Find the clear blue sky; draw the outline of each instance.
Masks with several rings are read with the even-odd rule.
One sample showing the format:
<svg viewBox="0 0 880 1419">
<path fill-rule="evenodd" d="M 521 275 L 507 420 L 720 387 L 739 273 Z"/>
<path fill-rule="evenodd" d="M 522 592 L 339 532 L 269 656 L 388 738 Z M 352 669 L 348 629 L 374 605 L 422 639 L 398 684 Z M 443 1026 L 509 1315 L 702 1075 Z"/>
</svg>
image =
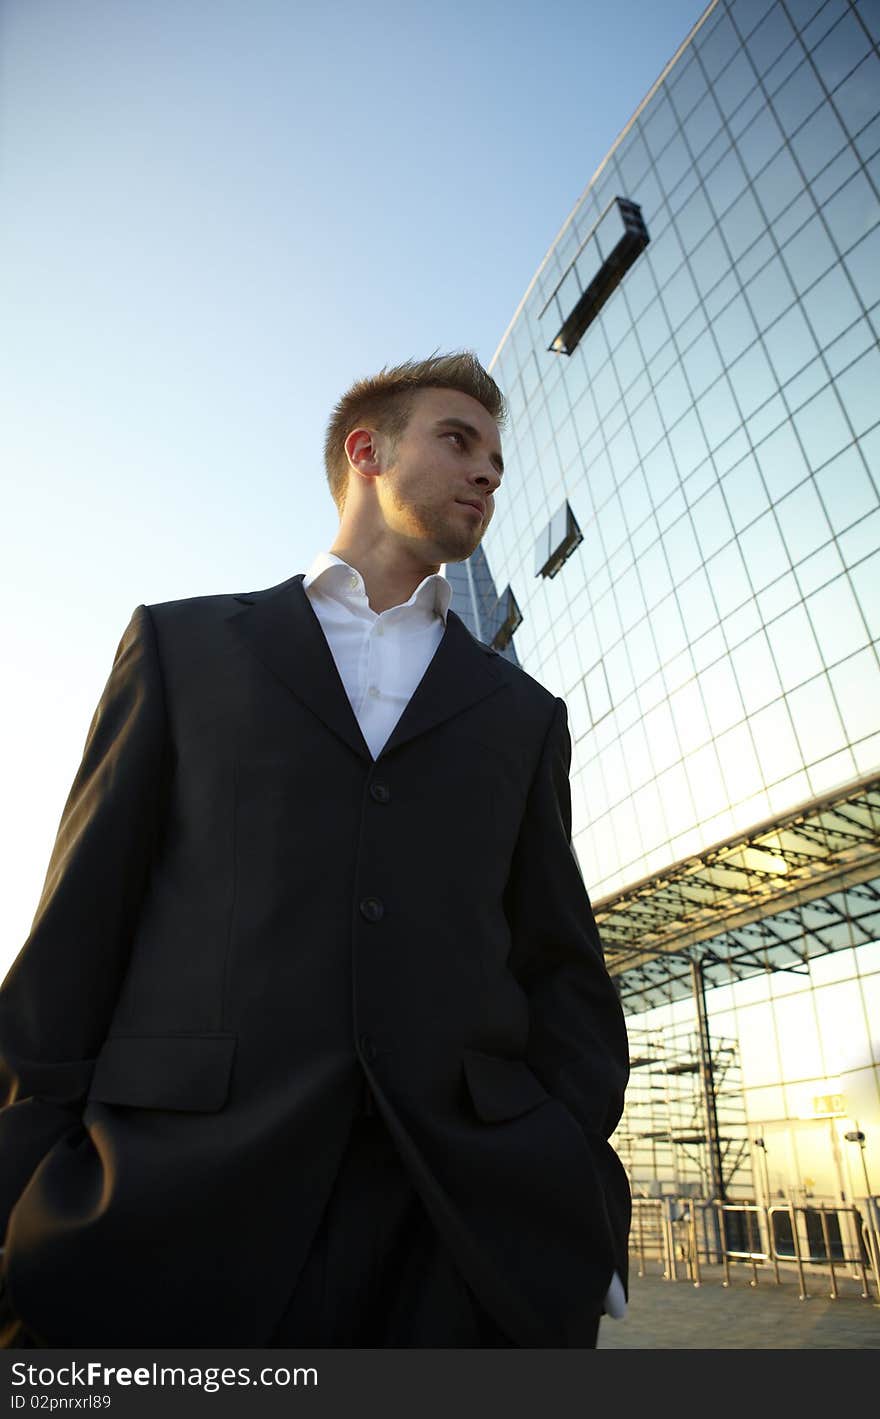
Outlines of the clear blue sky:
<svg viewBox="0 0 880 1419">
<path fill-rule="evenodd" d="M 702 12 L 701 0 L 475 0 L 380 0 L 372 6 L 297 0 L 0 0 L 0 476 L 2 488 L 3 665 L 2 974 L 28 935 L 59 819 L 118 640 L 137 603 L 269 586 L 301 570 L 334 536 L 336 519 L 322 470 L 323 429 L 332 404 L 354 379 L 409 356 L 469 346 L 487 364 L 544 254 L 605 153 Z"/>
</svg>

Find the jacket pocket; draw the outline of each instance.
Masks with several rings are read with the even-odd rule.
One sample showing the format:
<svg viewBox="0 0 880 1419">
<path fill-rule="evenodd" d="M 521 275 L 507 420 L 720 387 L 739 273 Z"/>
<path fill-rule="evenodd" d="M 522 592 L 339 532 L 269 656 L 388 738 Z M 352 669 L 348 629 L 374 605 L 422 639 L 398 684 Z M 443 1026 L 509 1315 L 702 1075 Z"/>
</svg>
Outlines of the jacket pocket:
<svg viewBox="0 0 880 1419">
<path fill-rule="evenodd" d="M 466 1048 L 463 1052 L 463 1066 L 470 1096 L 479 1117 L 488 1122 L 495 1122 L 518 1116 L 548 1101 L 550 1096 L 524 1061 L 486 1054 Z"/>
<path fill-rule="evenodd" d="M 88 1100 L 144 1108 L 208 1112 L 220 1111 L 227 1099 L 237 1035 L 229 1033 L 194 1035 L 121 1035 L 108 1038 L 97 1060 Z"/>
</svg>

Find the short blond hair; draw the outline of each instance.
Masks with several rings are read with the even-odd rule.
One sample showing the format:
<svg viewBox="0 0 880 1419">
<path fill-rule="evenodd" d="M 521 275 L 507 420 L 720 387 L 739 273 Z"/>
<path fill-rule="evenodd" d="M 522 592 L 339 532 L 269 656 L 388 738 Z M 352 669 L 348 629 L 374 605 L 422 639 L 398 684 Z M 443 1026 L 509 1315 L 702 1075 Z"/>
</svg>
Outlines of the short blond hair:
<svg viewBox="0 0 880 1419">
<path fill-rule="evenodd" d="M 433 388 L 455 389 L 477 399 L 500 427 L 507 419 L 507 407 L 501 391 L 472 351 L 459 351 L 443 355 L 435 354 L 424 360 L 409 360 L 392 368 L 386 367 L 377 375 L 358 380 L 337 402 L 327 427 L 324 449 L 325 467 L 331 494 L 341 515 L 347 490 L 349 466 L 344 444 L 350 431 L 362 425 L 372 428 L 389 439 L 394 447 L 406 428 L 415 395 L 422 389 Z"/>
</svg>

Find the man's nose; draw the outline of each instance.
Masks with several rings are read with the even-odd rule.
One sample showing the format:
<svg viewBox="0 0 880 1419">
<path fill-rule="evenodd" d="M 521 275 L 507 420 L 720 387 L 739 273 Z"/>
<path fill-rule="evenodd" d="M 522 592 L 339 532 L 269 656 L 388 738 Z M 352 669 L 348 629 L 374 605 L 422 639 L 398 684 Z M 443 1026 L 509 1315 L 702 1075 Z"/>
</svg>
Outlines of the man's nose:
<svg viewBox="0 0 880 1419">
<path fill-rule="evenodd" d="M 473 482 L 491 494 L 497 489 L 501 481 L 501 477 L 496 468 L 490 463 L 479 468 L 472 476 Z"/>
</svg>

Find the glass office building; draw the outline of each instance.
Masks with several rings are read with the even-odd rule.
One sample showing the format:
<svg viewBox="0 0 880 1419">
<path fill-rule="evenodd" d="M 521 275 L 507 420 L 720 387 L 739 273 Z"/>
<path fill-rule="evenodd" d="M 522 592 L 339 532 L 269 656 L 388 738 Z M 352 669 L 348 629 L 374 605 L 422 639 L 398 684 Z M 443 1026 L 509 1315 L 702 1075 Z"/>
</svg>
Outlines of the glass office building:
<svg viewBox="0 0 880 1419">
<path fill-rule="evenodd" d="M 450 571 L 471 625 L 567 702 L 572 740 L 573 841 L 630 1023 L 634 1062 L 630 1099 L 618 1141 L 637 1189 L 856 1198 L 880 1187 L 880 399 L 880 3 L 870 0 L 714 0 L 598 169 L 535 275 L 494 357 L 491 370 L 509 400 L 505 485 L 479 557 Z"/>
</svg>

